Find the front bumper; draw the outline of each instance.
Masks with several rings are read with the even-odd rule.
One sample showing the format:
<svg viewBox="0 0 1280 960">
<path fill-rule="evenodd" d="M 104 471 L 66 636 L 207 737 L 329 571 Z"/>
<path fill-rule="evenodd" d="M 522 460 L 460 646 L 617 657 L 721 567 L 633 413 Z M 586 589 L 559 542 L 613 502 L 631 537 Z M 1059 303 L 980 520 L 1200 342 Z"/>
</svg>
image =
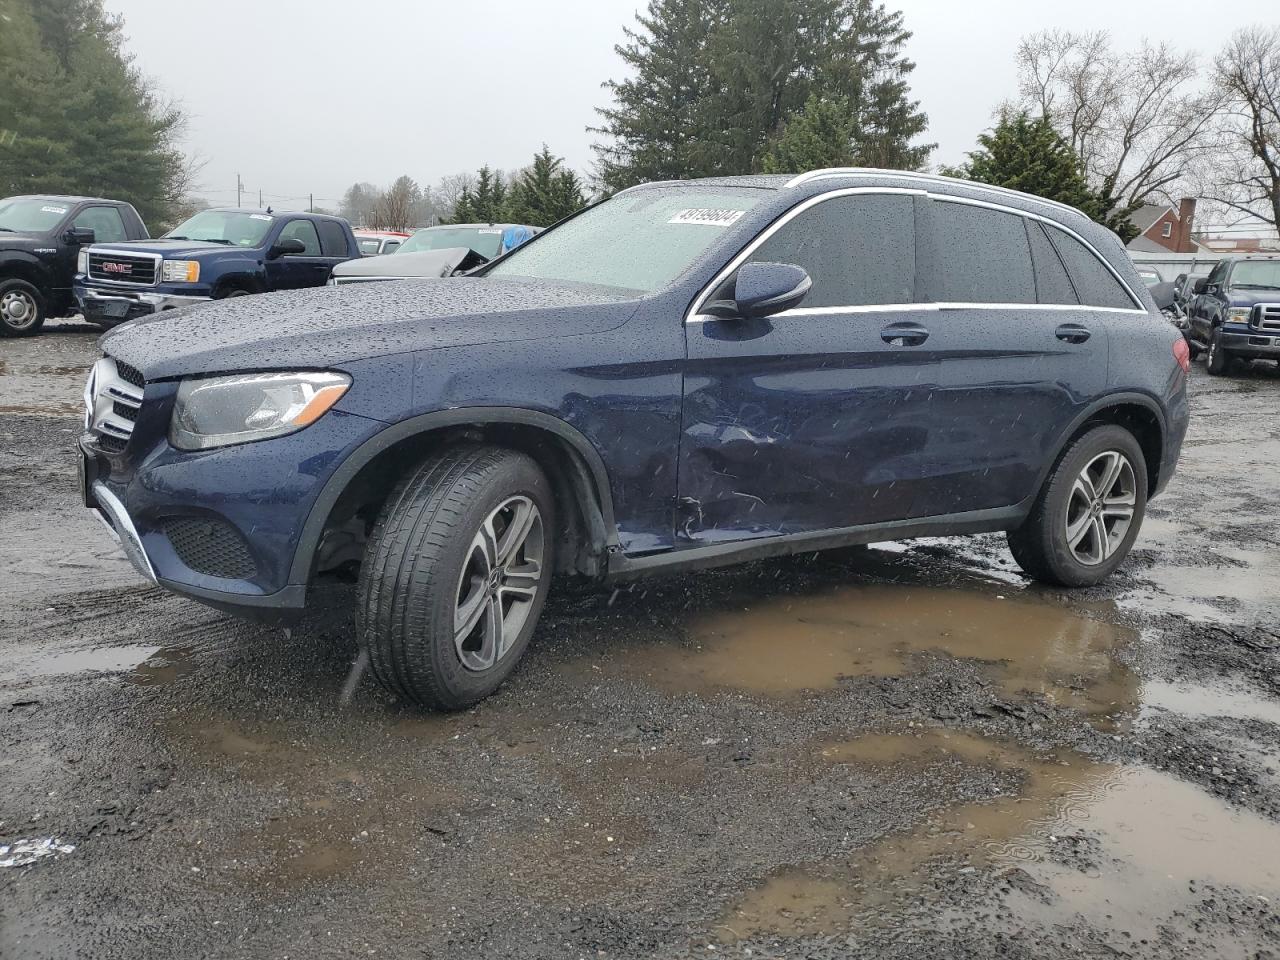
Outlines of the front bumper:
<svg viewBox="0 0 1280 960">
<path fill-rule="evenodd" d="M 1229 332 L 1224 328 L 1220 347 L 1232 356 L 1251 358 L 1280 359 L 1280 335 L 1269 333 L 1241 333 Z"/>
<path fill-rule="evenodd" d="M 107 290 L 77 285 L 75 289 L 76 300 L 84 317 L 91 322 L 104 323 L 118 323 L 166 310 L 175 309 L 211 301 L 210 296 L 184 295 L 162 292 L 123 290 Z"/>
</svg>

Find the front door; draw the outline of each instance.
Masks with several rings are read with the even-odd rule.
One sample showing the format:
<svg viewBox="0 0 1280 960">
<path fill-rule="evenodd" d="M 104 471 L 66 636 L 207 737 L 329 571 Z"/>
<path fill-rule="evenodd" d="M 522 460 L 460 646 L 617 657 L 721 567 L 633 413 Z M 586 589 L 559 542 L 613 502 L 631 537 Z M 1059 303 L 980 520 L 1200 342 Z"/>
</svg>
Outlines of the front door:
<svg viewBox="0 0 1280 960">
<path fill-rule="evenodd" d="M 305 219 L 295 219 L 285 223 L 275 243 L 290 239 L 300 240 L 305 245 L 305 253 L 280 255 L 267 263 L 268 286 L 272 290 L 297 289 L 324 285 L 327 280 L 334 260 L 324 257 L 315 225 L 312 221 Z"/>
<path fill-rule="evenodd" d="M 928 350 L 928 329 L 937 312 L 918 298 L 916 234 L 918 191 L 871 189 L 843 190 L 803 204 L 748 248 L 743 261 L 792 263 L 806 269 L 814 284 L 801 306 L 758 322 L 691 316 L 686 329 L 688 355 L 683 402 L 677 539 L 702 543 L 851 526 L 910 517 L 928 468 L 929 390 L 937 366 Z M 730 289 L 732 274 L 719 288 Z"/>
</svg>

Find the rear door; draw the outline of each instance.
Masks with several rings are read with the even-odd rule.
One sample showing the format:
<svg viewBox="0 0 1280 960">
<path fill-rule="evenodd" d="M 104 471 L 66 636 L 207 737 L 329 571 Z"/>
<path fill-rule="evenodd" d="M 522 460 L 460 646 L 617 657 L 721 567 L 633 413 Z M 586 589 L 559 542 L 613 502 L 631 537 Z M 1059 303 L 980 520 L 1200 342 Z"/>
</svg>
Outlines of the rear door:
<svg viewBox="0 0 1280 960">
<path fill-rule="evenodd" d="M 852 526 L 908 517 L 926 468 L 929 409 L 927 385 L 934 375 L 926 346 L 932 306 L 919 302 L 916 254 L 916 207 L 922 191 L 859 189 L 838 191 L 807 201 L 756 240 L 736 261 L 782 262 L 804 267 L 814 284 L 802 305 L 758 322 L 691 315 L 686 326 L 688 358 L 684 389 L 679 486 L 682 510 L 676 536 L 687 541 L 706 542 Z M 732 273 L 716 287 L 725 290 L 732 282 Z"/>
<path fill-rule="evenodd" d="M 1090 399 L 1104 390 L 1107 380 L 1107 328 L 1093 310 L 1082 307 L 1059 251 L 1041 221 L 995 205 L 935 195 L 928 201 L 928 290 L 939 306 L 929 343 L 938 362 L 931 403 L 927 500 L 917 505 L 917 516 L 943 515 L 1012 506 L 1032 494 L 1045 459 L 1052 455 L 1062 431 Z"/>
</svg>

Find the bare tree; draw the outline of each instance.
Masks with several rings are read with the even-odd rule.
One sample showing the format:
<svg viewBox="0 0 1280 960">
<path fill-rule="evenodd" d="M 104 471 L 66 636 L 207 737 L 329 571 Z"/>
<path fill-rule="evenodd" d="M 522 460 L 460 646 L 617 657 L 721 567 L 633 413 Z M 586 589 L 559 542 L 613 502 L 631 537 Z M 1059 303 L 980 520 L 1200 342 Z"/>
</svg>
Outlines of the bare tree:
<svg viewBox="0 0 1280 960">
<path fill-rule="evenodd" d="M 464 191 L 471 191 L 475 185 L 475 175 L 469 172 L 462 172 L 442 177 L 436 187 L 431 192 L 436 214 L 442 222 L 447 222 L 452 219 L 455 206 Z"/>
<path fill-rule="evenodd" d="M 1031 35 L 1022 39 L 1017 54 L 1021 107 L 1047 115 L 1077 153 L 1092 187 L 1112 199 L 1117 207 L 1132 209 L 1154 199 L 1168 200 L 1195 181 L 1218 143 L 1215 134 L 1224 97 L 1216 87 L 1203 88 L 1196 55 L 1163 44 L 1153 47 L 1145 43 L 1137 52 L 1115 52 L 1106 32 L 1082 33 L 1054 30 Z"/>
<path fill-rule="evenodd" d="M 357 226 L 374 226 L 373 217 L 380 191 L 371 183 L 358 182 L 351 185 L 345 192 L 341 202 L 341 215 Z"/>
<path fill-rule="evenodd" d="M 412 225 L 422 199 L 421 187 L 410 177 L 403 174 L 388 188 L 380 194 L 374 207 L 373 216 L 377 229 L 398 230 L 405 230 Z"/>
<path fill-rule="evenodd" d="M 1256 26 L 1237 31 L 1215 61 L 1215 79 L 1227 102 L 1226 127 L 1227 148 L 1221 152 L 1222 161 L 1211 198 L 1246 219 L 1257 219 L 1280 229 L 1280 27 L 1267 28 Z"/>
</svg>

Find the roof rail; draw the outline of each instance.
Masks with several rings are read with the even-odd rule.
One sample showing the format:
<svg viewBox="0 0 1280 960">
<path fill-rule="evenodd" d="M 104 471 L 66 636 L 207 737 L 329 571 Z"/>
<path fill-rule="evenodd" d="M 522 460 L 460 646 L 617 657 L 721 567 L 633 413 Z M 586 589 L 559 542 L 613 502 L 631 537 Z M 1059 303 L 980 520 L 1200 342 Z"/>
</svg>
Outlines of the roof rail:
<svg viewBox="0 0 1280 960">
<path fill-rule="evenodd" d="M 854 176 L 891 176 L 920 181 L 962 185 L 986 191 L 1029 199 L 1048 205 L 1083 215 L 1082 211 L 1061 202 L 1006 188 L 958 178 L 908 171 L 877 168 L 844 167 L 819 169 L 800 174 L 787 182 L 784 187 L 791 188 L 817 179 Z"/>
</svg>

